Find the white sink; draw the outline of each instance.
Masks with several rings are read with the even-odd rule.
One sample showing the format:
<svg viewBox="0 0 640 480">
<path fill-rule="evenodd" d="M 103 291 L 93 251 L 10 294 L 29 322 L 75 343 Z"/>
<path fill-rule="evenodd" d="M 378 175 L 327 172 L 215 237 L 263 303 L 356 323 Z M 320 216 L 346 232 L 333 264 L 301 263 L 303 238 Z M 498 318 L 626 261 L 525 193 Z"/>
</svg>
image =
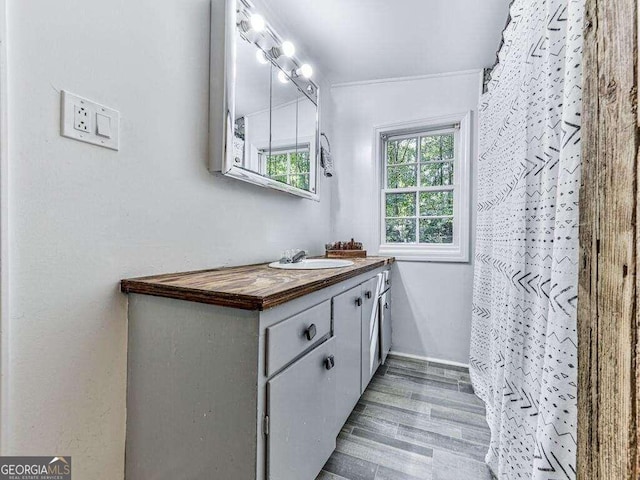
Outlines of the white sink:
<svg viewBox="0 0 640 480">
<path fill-rule="evenodd" d="M 354 262 L 349 260 L 333 259 L 307 259 L 296 263 L 284 263 L 274 262 L 268 265 L 269 267 L 274 268 L 290 270 L 314 270 L 319 269 L 342 268 L 354 265 Z"/>
</svg>

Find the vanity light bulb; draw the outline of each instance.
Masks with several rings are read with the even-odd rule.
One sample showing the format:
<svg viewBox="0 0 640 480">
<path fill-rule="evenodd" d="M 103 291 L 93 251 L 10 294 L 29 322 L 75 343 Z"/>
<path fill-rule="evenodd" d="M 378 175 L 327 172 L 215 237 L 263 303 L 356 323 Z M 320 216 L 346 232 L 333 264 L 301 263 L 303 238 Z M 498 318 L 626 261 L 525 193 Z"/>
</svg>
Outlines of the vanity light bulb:
<svg viewBox="0 0 640 480">
<path fill-rule="evenodd" d="M 288 77 L 284 72 L 285 71 L 280 70 L 278 73 L 278 79 L 281 83 L 285 84 L 289 82 L 289 78 Z"/>
<path fill-rule="evenodd" d="M 281 46 L 283 54 L 288 57 L 292 57 L 295 53 L 295 48 L 294 44 L 290 41 L 284 41 Z"/>
<path fill-rule="evenodd" d="M 308 79 L 312 77 L 313 73 L 313 68 L 308 64 L 303 64 L 299 69 L 299 74 Z"/>
<path fill-rule="evenodd" d="M 256 32 L 260 32 L 264 30 L 266 25 L 266 23 L 264 19 L 261 15 L 257 14 L 252 14 L 250 18 L 250 21 L 252 29 Z"/>
<path fill-rule="evenodd" d="M 269 63 L 269 61 L 266 56 L 264 52 L 260 49 L 259 48 L 256 52 L 256 58 L 259 63 L 264 65 Z"/>
</svg>

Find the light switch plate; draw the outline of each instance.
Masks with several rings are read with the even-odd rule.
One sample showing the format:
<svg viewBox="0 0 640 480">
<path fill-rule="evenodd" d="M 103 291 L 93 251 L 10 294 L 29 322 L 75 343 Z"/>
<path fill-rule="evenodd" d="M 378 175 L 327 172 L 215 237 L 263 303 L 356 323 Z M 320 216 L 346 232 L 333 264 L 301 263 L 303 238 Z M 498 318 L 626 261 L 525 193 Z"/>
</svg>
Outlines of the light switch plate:
<svg viewBox="0 0 640 480">
<path fill-rule="evenodd" d="M 61 135 L 69 138 L 119 151 L 119 112 L 113 109 L 63 90 L 61 94 Z M 102 115 L 100 125 L 104 128 L 105 123 L 103 117 L 108 117 L 109 136 L 98 134 L 98 114 Z"/>
</svg>

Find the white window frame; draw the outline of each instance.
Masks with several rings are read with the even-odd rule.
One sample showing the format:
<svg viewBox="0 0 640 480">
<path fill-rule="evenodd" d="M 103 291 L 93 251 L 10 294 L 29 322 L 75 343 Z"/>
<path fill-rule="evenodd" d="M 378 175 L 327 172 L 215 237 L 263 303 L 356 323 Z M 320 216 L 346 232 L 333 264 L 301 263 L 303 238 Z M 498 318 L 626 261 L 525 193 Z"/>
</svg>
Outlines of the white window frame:
<svg viewBox="0 0 640 480">
<path fill-rule="evenodd" d="M 287 171 L 286 175 L 287 179 L 287 184 L 290 184 L 292 176 L 308 175 L 310 184 L 311 178 L 311 156 L 309 159 L 309 169 L 305 172 L 294 174 L 291 173 L 291 154 L 296 153 L 300 150 L 306 150 L 310 157 L 311 152 L 310 144 L 294 144 L 282 147 L 274 148 L 267 153 L 267 150 L 259 150 L 258 152 L 261 168 L 265 175 L 268 176 L 267 169 L 268 171 L 268 157 L 275 154 L 287 154 Z M 275 177 L 268 177 L 273 179 Z"/>
<path fill-rule="evenodd" d="M 277 141 L 273 141 L 269 144 L 263 146 L 255 147 L 255 155 L 259 158 L 257 159 L 259 174 L 271 180 L 267 173 L 266 169 L 267 165 L 265 152 L 272 150 L 288 150 L 293 151 L 297 148 L 308 148 L 310 160 L 309 167 L 309 184 L 310 190 L 306 190 L 298 189 L 302 192 L 309 192 L 315 195 L 316 189 L 315 189 L 317 173 L 319 166 L 316 162 L 316 143 L 314 137 L 305 136 L 297 139 L 284 139 Z M 279 184 L 289 187 L 288 183 L 282 183 L 274 179 L 273 181 Z M 289 159 L 288 172 L 290 167 L 290 161 Z"/>
<path fill-rule="evenodd" d="M 400 261 L 469 262 L 470 250 L 470 200 L 471 112 L 457 114 L 389 125 L 379 126 L 374 129 L 374 163 L 377 167 L 376 214 L 374 223 L 377 227 L 378 255 L 393 256 Z M 453 244 L 386 243 L 386 233 L 384 228 L 386 211 L 385 204 L 386 178 L 385 139 L 390 136 L 400 135 L 405 132 L 417 135 L 422 132 L 435 133 L 449 129 L 453 125 L 460 125 L 454 140 L 454 177 L 452 186 L 434 187 L 427 187 L 423 189 L 438 191 L 449 190 L 454 192 L 453 235 Z M 416 187 L 410 187 L 408 191 L 415 191 Z"/>
</svg>

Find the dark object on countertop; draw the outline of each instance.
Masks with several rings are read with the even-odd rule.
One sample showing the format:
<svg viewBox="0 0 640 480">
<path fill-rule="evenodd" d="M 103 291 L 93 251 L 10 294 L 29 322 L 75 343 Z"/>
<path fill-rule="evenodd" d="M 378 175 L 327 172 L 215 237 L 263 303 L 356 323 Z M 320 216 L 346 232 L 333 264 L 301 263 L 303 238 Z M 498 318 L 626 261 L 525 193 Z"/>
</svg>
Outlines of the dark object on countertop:
<svg viewBox="0 0 640 480">
<path fill-rule="evenodd" d="M 355 242 L 353 238 L 348 242 L 338 242 L 330 243 L 325 245 L 326 251 L 325 257 L 330 258 L 359 257 L 363 258 L 367 256 L 367 252 L 363 248 L 363 244 L 360 242 Z"/>
<path fill-rule="evenodd" d="M 353 238 L 348 242 L 339 242 L 329 243 L 325 245 L 326 250 L 362 250 L 363 246 L 362 242 L 355 242 Z"/>
</svg>

